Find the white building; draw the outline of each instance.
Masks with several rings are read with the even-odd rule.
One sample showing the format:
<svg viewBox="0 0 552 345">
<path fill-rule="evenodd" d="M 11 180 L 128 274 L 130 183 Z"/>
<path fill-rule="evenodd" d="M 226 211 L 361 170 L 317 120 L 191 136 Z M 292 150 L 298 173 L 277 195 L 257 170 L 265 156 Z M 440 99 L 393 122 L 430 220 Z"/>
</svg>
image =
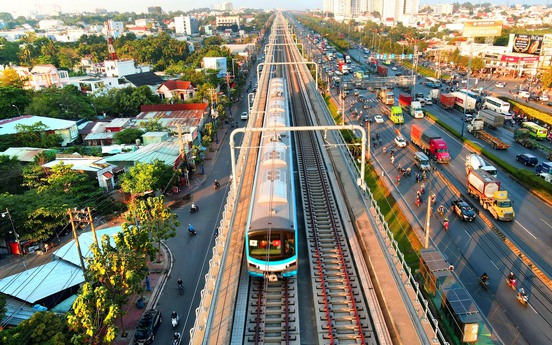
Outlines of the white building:
<svg viewBox="0 0 552 345">
<path fill-rule="evenodd" d="M 220 77 L 225 76 L 227 73 L 227 62 L 226 57 L 204 57 L 203 60 L 203 68 L 206 69 L 213 69 L 218 70 L 217 76 Z"/>
<path fill-rule="evenodd" d="M 117 38 L 121 37 L 124 33 L 124 23 L 122 22 L 110 20 L 108 22 L 109 27 L 109 31 L 106 26 L 105 30 L 105 34 L 110 37 Z"/>
<path fill-rule="evenodd" d="M 127 60 L 108 60 L 104 61 L 104 66 L 105 70 L 104 75 L 108 77 L 121 77 L 138 73 L 149 72 L 151 67 L 145 66 L 136 67 L 133 59 L 129 59 Z"/>
<path fill-rule="evenodd" d="M 218 31 L 219 29 L 224 27 L 229 28 L 236 26 L 238 32 L 240 29 L 240 20 L 239 16 L 217 16 L 216 19 L 216 24 Z"/>
<path fill-rule="evenodd" d="M 63 26 L 64 22 L 60 20 L 50 19 L 46 19 L 39 21 L 38 26 L 40 30 L 47 30 L 58 27 Z"/>
<path fill-rule="evenodd" d="M 433 12 L 434 10 L 434 15 L 451 15 L 453 11 L 453 4 L 437 4 L 433 6 L 432 5 Z"/>
<path fill-rule="evenodd" d="M 175 27 L 175 31 L 177 35 L 190 36 L 194 34 L 199 34 L 199 24 L 196 18 L 189 16 L 180 16 L 174 18 Z"/>
<path fill-rule="evenodd" d="M 225 2 L 223 3 L 213 5 L 215 10 L 224 11 L 231 11 L 233 10 L 233 6 L 232 2 Z"/>
<path fill-rule="evenodd" d="M 150 22 L 151 24 L 152 20 L 150 19 L 145 18 L 141 19 L 137 19 L 135 20 L 135 24 L 136 26 L 147 27 Z"/>
</svg>

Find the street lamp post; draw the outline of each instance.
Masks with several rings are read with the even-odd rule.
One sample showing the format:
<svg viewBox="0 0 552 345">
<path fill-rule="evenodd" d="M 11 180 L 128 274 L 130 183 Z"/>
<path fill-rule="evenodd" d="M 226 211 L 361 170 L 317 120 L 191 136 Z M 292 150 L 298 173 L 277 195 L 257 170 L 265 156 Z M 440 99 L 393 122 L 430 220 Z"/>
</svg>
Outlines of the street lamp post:
<svg viewBox="0 0 552 345">
<path fill-rule="evenodd" d="M 27 269 L 26 264 L 24 259 L 20 242 L 18 233 L 17 232 L 14 225 L 13 220 L 10 213 L 8 208 L 6 208 L 6 212 L 1 213 L 2 218 L 7 216 L 10 222 L 14 236 L 15 236 L 16 242 L 18 246 L 19 252 L 19 254 L 21 257 L 24 268 Z"/>
<path fill-rule="evenodd" d="M 471 40 L 469 41 L 470 45 L 470 51 L 468 64 L 468 68 L 466 78 L 466 89 L 465 100 L 463 104 L 463 115 L 462 120 L 461 137 L 465 136 L 464 135 L 464 131 L 466 119 L 466 106 L 468 94 L 467 93 L 469 90 L 469 81 L 471 70 L 472 55 L 473 49 L 473 41 Z"/>
<path fill-rule="evenodd" d="M 18 112 L 19 116 L 21 116 L 21 113 L 18 107 L 14 104 L 12 104 L 12 107 L 16 108 Z"/>
</svg>

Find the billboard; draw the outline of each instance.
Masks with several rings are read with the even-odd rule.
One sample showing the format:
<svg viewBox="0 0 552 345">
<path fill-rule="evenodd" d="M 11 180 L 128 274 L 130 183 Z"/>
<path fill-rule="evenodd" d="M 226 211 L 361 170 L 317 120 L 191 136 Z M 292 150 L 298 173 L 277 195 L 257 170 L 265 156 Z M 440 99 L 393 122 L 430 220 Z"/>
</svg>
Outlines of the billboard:
<svg viewBox="0 0 552 345">
<path fill-rule="evenodd" d="M 501 35 L 502 27 L 502 20 L 476 20 L 474 21 L 467 21 L 464 23 L 463 36 L 466 37 L 478 37 L 499 36 Z"/>
<path fill-rule="evenodd" d="M 540 55 L 543 47 L 544 35 L 535 35 L 515 34 L 511 34 L 510 40 L 512 43 L 511 51 L 515 53 L 521 53 L 533 55 Z"/>
</svg>

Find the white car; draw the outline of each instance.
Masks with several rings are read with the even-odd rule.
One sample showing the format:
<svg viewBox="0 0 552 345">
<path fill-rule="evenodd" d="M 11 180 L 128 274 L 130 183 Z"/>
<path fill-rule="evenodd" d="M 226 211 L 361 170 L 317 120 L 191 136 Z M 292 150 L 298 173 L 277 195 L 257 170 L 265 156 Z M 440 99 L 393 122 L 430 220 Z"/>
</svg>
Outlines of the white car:
<svg viewBox="0 0 552 345">
<path fill-rule="evenodd" d="M 432 103 L 432 99 L 431 97 L 427 97 L 423 100 L 425 100 L 425 104 L 428 105 L 434 104 Z"/>
<path fill-rule="evenodd" d="M 540 96 L 539 99 L 540 101 L 545 102 L 549 101 L 549 96 L 544 94 Z"/>
<path fill-rule="evenodd" d="M 395 66 L 391 68 L 394 72 L 395 71 L 397 70 L 397 67 Z"/>
<path fill-rule="evenodd" d="M 499 82 L 494 85 L 498 88 L 503 88 L 505 87 L 505 83 L 501 82 Z"/>
<path fill-rule="evenodd" d="M 405 140 L 402 136 L 399 136 L 395 137 L 394 141 L 396 145 L 397 146 L 403 148 L 407 146 L 407 144 Z"/>
<path fill-rule="evenodd" d="M 384 121 L 383 117 L 380 115 L 376 115 L 374 118 L 376 123 L 383 123 Z"/>
</svg>

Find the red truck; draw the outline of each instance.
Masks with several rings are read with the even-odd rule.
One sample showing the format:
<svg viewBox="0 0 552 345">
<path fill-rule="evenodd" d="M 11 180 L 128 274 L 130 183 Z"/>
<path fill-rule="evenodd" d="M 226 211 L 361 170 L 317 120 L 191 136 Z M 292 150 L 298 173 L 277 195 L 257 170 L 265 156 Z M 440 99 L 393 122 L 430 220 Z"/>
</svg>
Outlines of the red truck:
<svg viewBox="0 0 552 345">
<path fill-rule="evenodd" d="M 400 94 L 398 99 L 399 101 L 399 106 L 403 107 L 410 106 L 412 101 L 412 97 L 409 95 L 404 94 Z"/>
<path fill-rule="evenodd" d="M 388 75 L 388 70 L 387 66 L 379 65 L 377 67 L 377 74 L 382 77 L 387 77 Z"/>
<path fill-rule="evenodd" d="M 452 109 L 454 106 L 456 97 L 454 95 L 450 94 L 441 94 L 440 97 L 440 106 L 444 109 Z"/>
<path fill-rule="evenodd" d="M 434 159 L 441 163 L 448 163 L 450 160 L 450 156 L 446 142 L 441 137 L 441 136 L 434 131 L 430 129 L 425 129 L 419 125 L 411 125 L 411 141 L 416 145 L 422 149 L 429 157 Z"/>
</svg>

